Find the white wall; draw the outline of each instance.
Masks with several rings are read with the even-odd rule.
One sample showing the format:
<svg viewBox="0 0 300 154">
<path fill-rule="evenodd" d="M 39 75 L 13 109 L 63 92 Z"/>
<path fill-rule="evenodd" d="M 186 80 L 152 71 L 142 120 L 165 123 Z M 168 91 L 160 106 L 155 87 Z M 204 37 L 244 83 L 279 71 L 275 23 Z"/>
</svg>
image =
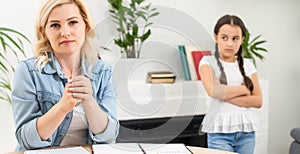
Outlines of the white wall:
<svg viewBox="0 0 300 154">
<path fill-rule="evenodd" d="M 300 19 L 298 16 L 300 13 L 300 1 L 296 0 L 280 0 L 276 1 L 270 0 L 260 0 L 244 1 L 228 0 L 224 1 L 214 0 L 207 1 L 201 0 L 151 0 L 152 4 L 168 6 L 182 11 L 188 14 L 194 18 L 206 28 L 209 33 L 212 33 L 213 26 L 218 18 L 226 13 L 235 14 L 239 15 L 243 20 L 254 36 L 259 34 L 263 34 L 262 38 L 268 41 L 265 46 L 270 51 L 266 56 L 266 61 L 258 63 L 258 72 L 261 79 L 269 79 L 270 92 L 269 107 L 269 153 L 276 154 L 288 153 L 288 150 L 291 139 L 289 132 L 292 127 L 300 126 L 299 119 L 300 97 L 298 88 L 300 85 L 300 69 L 299 60 L 300 54 L 298 45 L 300 41 L 300 28 L 299 30 Z M 40 2 L 33 1 L 29 3 L 28 1 L 11 0 L 2 2 L 0 6 L 0 26 L 8 26 L 24 32 L 33 41 L 34 31 L 33 27 L 36 13 Z M 15 144 L 12 116 L 10 108 L 7 104 L 0 103 L 0 123 L 3 125 L 0 128 L 1 139 L 0 146 L 0 153 L 5 152 L 12 151 Z M 107 14 L 108 5 L 105 0 L 89 0 L 88 4 L 95 19 L 96 23 L 101 21 Z M 30 53 L 30 47 L 27 52 Z"/>
<path fill-rule="evenodd" d="M 37 8 L 37 2 L 28 3 L 28 1 L 13 0 L 9 1 L 1 1 L 0 10 L 0 27 L 9 27 L 17 30 L 22 32 L 29 38 L 33 41 L 34 35 L 34 30 L 33 25 Z M 0 153 L 9 152 L 14 151 L 16 141 L 14 133 L 15 130 L 13 120 L 11 106 L 5 102 L 0 102 L 0 124 L 1 122 L 0 133 L 1 138 L 0 141 Z M 31 46 L 28 44 L 24 44 L 27 45 L 27 53 L 31 55 Z"/>
</svg>

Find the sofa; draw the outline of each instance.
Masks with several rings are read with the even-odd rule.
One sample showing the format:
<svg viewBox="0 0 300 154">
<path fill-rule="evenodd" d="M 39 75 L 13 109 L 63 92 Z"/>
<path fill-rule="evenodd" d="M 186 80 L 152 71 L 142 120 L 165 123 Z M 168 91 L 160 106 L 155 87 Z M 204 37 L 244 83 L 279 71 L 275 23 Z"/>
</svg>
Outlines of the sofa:
<svg viewBox="0 0 300 154">
<path fill-rule="evenodd" d="M 290 154 L 300 154 L 300 127 L 298 128 L 293 128 L 290 133 L 290 134 L 293 139 L 293 141 L 290 146 L 289 153 Z"/>
</svg>

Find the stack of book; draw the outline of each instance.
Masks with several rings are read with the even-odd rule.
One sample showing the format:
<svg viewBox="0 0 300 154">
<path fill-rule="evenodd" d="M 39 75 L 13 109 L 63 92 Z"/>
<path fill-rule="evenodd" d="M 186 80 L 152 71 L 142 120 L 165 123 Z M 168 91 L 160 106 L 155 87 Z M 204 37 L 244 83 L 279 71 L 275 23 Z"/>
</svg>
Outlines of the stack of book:
<svg viewBox="0 0 300 154">
<path fill-rule="evenodd" d="M 175 75 L 173 72 L 165 71 L 158 71 L 154 72 L 149 72 L 147 73 L 147 77 L 146 82 L 149 83 L 174 83 L 175 81 L 176 76 Z"/>
</svg>

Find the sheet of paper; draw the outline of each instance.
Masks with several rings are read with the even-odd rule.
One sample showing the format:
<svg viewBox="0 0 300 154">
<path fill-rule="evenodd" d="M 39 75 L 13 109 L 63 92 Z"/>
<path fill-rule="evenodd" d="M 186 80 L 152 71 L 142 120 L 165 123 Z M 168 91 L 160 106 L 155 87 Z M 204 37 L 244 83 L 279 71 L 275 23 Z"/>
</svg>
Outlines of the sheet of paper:
<svg viewBox="0 0 300 154">
<path fill-rule="evenodd" d="M 70 148 L 65 148 L 53 149 L 37 150 L 31 150 L 25 151 L 25 153 L 23 154 L 89 154 L 89 152 L 82 147 L 72 147 Z"/>
<path fill-rule="evenodd" d="M 113 144 L 98 144 L 92 145 L 93 151 L 94 154 L 143 154 L 143 153 L 137 143 L 117 143 Z"/>
<path fill-rule="evenodd" d="M 140 144 L 142 148 L 145 152 L 147 154 L 192 154 L 192 152 L 188 150 L 184 144 L 150 144 L 140 143 Z"/>
</svg>

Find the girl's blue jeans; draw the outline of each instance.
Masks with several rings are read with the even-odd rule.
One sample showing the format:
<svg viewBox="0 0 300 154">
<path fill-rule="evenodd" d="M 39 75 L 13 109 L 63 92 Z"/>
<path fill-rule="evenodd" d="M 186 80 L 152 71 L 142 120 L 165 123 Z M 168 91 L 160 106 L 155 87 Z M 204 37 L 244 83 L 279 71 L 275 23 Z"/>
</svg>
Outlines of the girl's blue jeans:
<svg viewBox="0 0 300 154">
<path fill-rule="evenodd" d="M 252 154 L 254 153 L 255 139 L 255 132 L 238 132 L 234 133 L 208 133 L 207 136 L 208 144 L 208 148 L 215 149 L 223 150 L 225 151 L 236 152 L 240 154 Z"/>
</svg>

